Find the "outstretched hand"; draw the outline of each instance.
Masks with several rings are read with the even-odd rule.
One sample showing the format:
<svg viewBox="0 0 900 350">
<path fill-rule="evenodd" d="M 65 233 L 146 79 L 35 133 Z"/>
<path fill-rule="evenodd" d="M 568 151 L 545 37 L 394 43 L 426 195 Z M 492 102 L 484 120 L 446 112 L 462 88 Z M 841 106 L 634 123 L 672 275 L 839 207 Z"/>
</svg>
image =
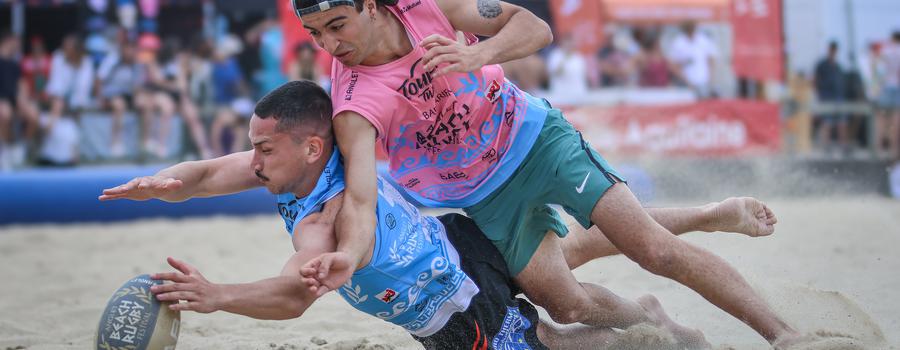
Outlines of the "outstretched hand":
<svg viewBox="0 0 900 350">
<path fill-rule="evenodd" d="M 332 252 L 323 254 L 308 261 L 300 270 L 301 277 L 301 281 L 308 286 L 310 291 L 315 293 L 316 297 L 321 296 L 331 290 L 335 290 L 347 282 L 355 269 L 351 265 L 349 256 L 343 252 Z"/>
<path fill-rule="evenodd" d="M 152 274 L 150 278 L 161 280 L 175 282 L 151 286 L 151 291 L 159 301 L 175 302 L 168 307 L 173 310 L 184 311 L 193 311 L 201 313 L 209 313 L 219 310 L 223 294 L 218 286 L 210 282 L 194 267 L 182 261 L 169 257 L 166 261 L 179 272 L 168 272 Z"/>
<path fill-rule="evenodd" d="M 102 195 L 97 198 L 102 201 L 121 199 L 127 199 L 139 201 L 143 201 L 155 198 L 160 198 L 170 193 L 180 190 L 183 185 L 181 180 L 160 176 L 146 176 L 133 179 L 125 184 L 103 190 Z"/>
</svg>

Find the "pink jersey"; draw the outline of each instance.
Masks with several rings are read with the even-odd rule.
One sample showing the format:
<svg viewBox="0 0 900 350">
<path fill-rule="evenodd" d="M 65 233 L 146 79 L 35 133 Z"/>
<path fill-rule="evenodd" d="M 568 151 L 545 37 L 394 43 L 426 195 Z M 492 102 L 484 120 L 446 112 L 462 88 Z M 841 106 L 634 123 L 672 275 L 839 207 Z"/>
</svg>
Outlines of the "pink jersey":
<svg viewBox="0 0 900 350">
<path fill-rule="evenodd" d="M 417 44 L 433 33 L 455 39 L 455 31 L 434 0 L 400 0 L 397 5 L 387 7 L 404 25 L 415 49 L 398 60 L 379 66 L 345 66 L 335 59 L 333 65 L 332 98 L 335 116 L 344 111 L 353 111 L 368 119 L 378 131 L 378 144 L 388 155 L 390 176 L 421 204 L 436 207 L 467 207 L 475 204 L 499 187 L 515 170 L 530 150 L 543 124 L 548 107 L 507 81 L 500 65 L 490 65 L 470 73 L 452 73 L 436 78 L 422 68 L 421 59 L 426 51 Z M 469 45 L 478 41 L 472 34 L 466 34 Z"/>
</svg>

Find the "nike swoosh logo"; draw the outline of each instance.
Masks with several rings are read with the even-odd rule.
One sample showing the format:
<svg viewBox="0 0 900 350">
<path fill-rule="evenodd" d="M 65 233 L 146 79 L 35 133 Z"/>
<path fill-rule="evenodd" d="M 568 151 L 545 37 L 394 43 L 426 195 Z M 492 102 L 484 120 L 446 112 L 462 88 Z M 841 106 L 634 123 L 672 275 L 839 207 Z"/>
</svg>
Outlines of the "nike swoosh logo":
<svg viewBox="0 0 900 350">
<path fill-rule="evenodd" d="M 580 195 L 583 191 L 585 187 L 587 181 L 591 173 L 589 172 L 588 172 L 581 186 L 575 188 L 576 192 Z"/>
</svg>

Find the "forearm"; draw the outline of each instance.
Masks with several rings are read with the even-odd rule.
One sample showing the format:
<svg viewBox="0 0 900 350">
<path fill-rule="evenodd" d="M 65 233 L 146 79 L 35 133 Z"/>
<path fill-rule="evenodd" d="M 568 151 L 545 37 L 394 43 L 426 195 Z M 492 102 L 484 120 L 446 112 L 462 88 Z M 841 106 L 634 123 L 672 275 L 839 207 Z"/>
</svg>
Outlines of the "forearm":
<svg viewBox="0 0 900 350">
<path fill-rule="evenodd" d="M 272 320 L 282 320 L 300 317 L 311 304 L 315 298 L 302 283 L 299 276 L 280 276 L 246 284 L 229 284 L 221 285 L 223 298 L 220 310 L 259 319 Z"/>
<path fill-rule="evenodd" d="M 348 254 L 350 258 L 351 266 L 359 267 L 368 263 L 368 261 L 364 261 L 368 251 L 374 244 L 375 220 L 375 209 L 370 206 L 361 204 L 345 195 L 344 202 L 335 223 L 337 243 L 337 251 L 343 252 Z"/>
<path fill-rule="evenodd" d="M 218 158 L 207 160 L 184 162 L 158 172 L 158 176 L 181 180 L 183 184 L 180 189 L 167 193 L 158 199 L 170 202 L 184 201 L 191 198 L 219 196 L 244 191 L 261 185 L 258 179 L 251 171 L 251 165 L 253 150 L 226 155 Z"/>
<path fill-rule="evenodd" d="M 475 45 L 479 51 L 486 55 L 487 60 L 485 64 L 497 64 L 529 56 L 551 43 L 553 39 L 551 31 L 547 23 L 541 20 L 529 11 L 520 10 L 511 16 L 508 23 L 494 36 Z M 529 33 L 529 35 L 522 35 L 522 33 Z"/>
<path fill-rule="evenodd" d="M 196 196 L 199 186 L 207 176 L 208 168 L 203 161 L 189 161 L 180 163 L 160 171 L 156 174 L 157 176 L 170 178 L 182 181 L 183 185 L 180 189 L 167 193 L 158 199 L 168 202 L 181 202 Z"/>
</svg>

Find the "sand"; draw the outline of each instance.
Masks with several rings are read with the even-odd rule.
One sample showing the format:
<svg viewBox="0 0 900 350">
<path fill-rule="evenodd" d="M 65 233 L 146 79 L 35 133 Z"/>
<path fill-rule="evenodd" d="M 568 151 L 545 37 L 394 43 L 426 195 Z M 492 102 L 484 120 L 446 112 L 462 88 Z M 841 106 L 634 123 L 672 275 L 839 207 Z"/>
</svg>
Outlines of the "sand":
<svg viewBox="0 0 900 350">
<path fill-rule="evenodd" d="M 203 219 L 141 221 L 128 223 L 54 226 L 0 227 L 0 350 L 11 348 L 44 349 L 89 349 L 102 308 L 114 290 L 132 275 L 169 270 L 164 258 L 171 255 L 195 265 L 210 281 L 228 283 L 252 281 L 277 274 L 292 250 L 279 218 L 274 215 L 248 218 L 219 217 Z M 900 342 L 900 272 L 900 201 L 869 197 L 830 199 L 788 199 L 769 202 L 781 219 L 774 237 L 752 238 L 731 234 L 694 233 L 683 238 L 713 251 L 735 265 L 790 323 L 805 332 L 816 332 L 832 336 L 797 349 L 895 349 Z M 353 310 L 333 293 L 318 302 L 302 318 L 288 321 L 262 321 L 224 313 L 205 314 L 182 313 L 183 326 L 178 349 L 417 349 L 417 344 L 400 329 Z M 742 323 L 709 304 L 687 288 L 648 273 L 621 256 L 592 262 L 575 271 L 580 280 L 599 283 L 626 297 L 634 298 L 646 293 L 655 293 L 674 320 L 702 330 L 717 349 L 767 349 L 767 343 Z"/>
</svg>

